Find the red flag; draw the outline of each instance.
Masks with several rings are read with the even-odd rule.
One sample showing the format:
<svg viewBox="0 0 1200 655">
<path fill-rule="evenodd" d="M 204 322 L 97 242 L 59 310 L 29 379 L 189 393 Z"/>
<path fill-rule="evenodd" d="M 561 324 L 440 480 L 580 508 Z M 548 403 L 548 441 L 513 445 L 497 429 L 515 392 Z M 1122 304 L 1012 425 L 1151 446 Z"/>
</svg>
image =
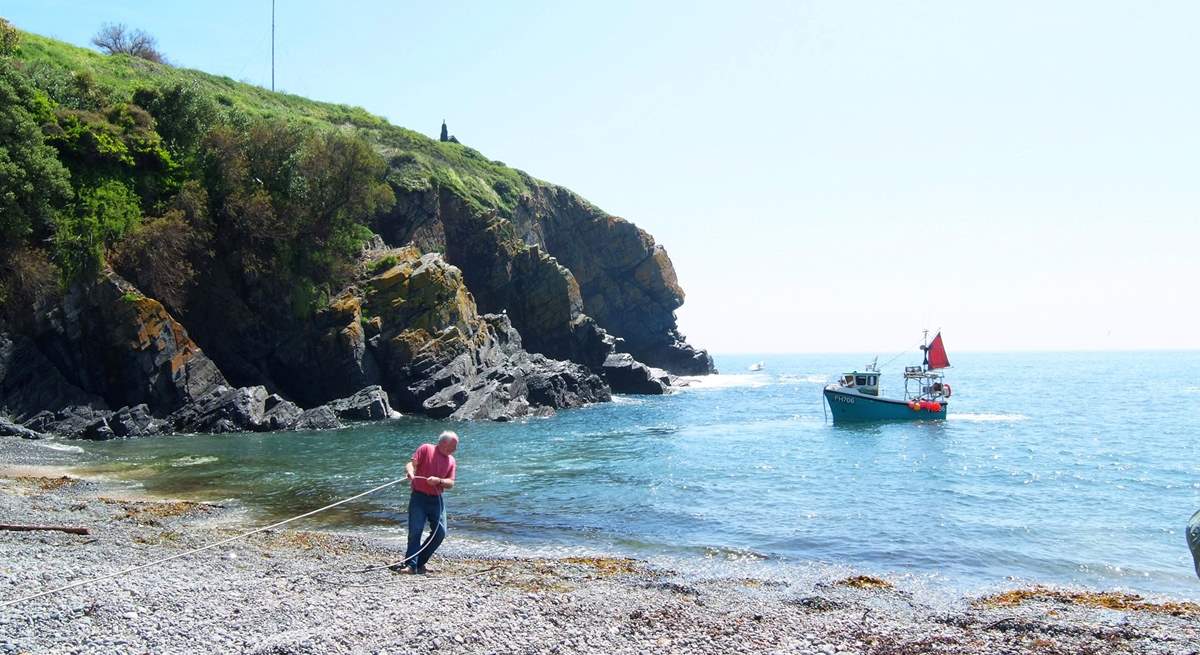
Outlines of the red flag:
<svg viewBox="0 0 1200 655">
<path fill-rule="evenodd" d="M 945 368 L 950 366 L 940 332 L 935 337 L 928 347 L 928 368 L 932 370 L 937 369 Z"/>
</svg>

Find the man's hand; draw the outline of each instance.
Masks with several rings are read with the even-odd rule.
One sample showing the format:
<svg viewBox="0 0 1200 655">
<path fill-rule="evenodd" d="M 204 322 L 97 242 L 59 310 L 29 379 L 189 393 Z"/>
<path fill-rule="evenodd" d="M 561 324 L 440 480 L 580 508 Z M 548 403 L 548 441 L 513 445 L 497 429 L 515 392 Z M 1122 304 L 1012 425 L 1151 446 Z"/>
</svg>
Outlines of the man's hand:
<svg viewBox="0 0 1200 655">
<path fill-rule="evenodd" d="M 410 459 L 410 461 L 406 463 L 405 467 L 407 480 L 411 483 L 415 478 L 415 468 L 413 463 Z"/>
<path fill-rule="evenodd" d="M 426 482 L 435 487 L 442 487 L 442 479 L 435 477 L 431 476 L 426 479 Z"/>
</svg>

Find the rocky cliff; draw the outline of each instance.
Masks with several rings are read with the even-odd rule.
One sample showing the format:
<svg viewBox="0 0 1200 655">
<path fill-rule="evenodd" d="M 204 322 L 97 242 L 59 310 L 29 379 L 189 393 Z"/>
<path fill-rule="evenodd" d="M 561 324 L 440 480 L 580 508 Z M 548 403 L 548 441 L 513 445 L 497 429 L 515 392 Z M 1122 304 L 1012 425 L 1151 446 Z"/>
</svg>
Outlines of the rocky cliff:
<svg viewBox="0 0 1200 655">
<path fill-rule="evenodd" d="M 479 206 L 442 186 L 414 190 L 396 189 L 396 209 L 377 221 L 377 230 L 393 245 L 412 243 L 425 250 L 444 252 L 448 261 L 461 268 L 480 305 L 487 311 L 507 311 L 531 351 L 580 362 L 598 371 L 613 350 L 631 353 L 637 360 L 681 376 L 714 373 L 711 356 L 689 345 L 679 332 L 674 313 L 685 297 L 666 251 L 648 233 L 625 220 L 605 214 L 570 191 L 528 179 L 532 193 L 522 195 L 509 219 L 495 208 Z"/>
<path fill-rule="evenodd" d="M 396 410 L 438 418 L 508 420 L 611 399 L 611 393 L 665 394 L 676 375 L 713 373 L 711 358 L 680 335 L 674 314 L 685 298 L 670 259 L 653 237 L 626 220 L 608 215 L 573 193 L 487 158 L 455 139 L 435 141 L 356 108 L 277 94 L 203 73 L 123 56 L 110 57 L 8 28 L 9 40 L 0 55 L 0 121 L 13 127 L 13 138 L 0 142 L 0 159 L 14 162 L 14 174 L 0 177 L 0 196 L 14 200 L 19 211 L 0 212 L 0 414 L 0 430 L 29 436 L 49 432 L 99 439 L 169 432 L 316 429 L 393 416 Z M 42 180 L 40 185 L 12 183 L 25 178 Z"/>
</svg>

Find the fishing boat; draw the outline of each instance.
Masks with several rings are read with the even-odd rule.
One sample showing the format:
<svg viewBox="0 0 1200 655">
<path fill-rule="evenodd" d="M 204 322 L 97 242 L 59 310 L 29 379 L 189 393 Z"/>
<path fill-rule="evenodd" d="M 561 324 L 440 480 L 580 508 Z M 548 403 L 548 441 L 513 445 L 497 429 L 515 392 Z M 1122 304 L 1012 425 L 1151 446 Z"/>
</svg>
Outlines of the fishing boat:
<svg viewBox="0 0 1200 655">
<path fill-rule="evenodd" d="M 754 372 L 761 371 L 765 368 L 765 363 L 761 361 L 751 364 L 747 370 Z"/>
<path fill-rule="evenodd" d="M 920 346 L 925 355 L 921 366 L 906 366 L 904 370 L 904 398 L 889 398 L 882 395 L 880 384 L 881 374 L 875 363 L 868 364 L 862 371 L 845 372 L 838 382 L 826 386 L 823 392 L 835 422 L 910 420 L 930 420 L 945 419 L 952 390 L 950 385 L 944 381 L 942 370 L 950 366 L 940 332 L 931 341 Z"/>
</svg>

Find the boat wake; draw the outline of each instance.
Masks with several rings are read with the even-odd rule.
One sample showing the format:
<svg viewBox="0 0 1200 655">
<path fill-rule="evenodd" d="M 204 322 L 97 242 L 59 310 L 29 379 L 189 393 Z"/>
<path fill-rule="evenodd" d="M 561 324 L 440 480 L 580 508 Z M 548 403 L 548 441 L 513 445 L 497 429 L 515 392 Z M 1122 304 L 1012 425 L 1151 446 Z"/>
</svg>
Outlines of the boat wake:
<svg viewBox="0 0 1200 655">
<path fill-rule="evenodd" d="M 767 386 L 770 382 L 770 377 L 764 373 L 747 373 L 745 374 L 717 374 L 705 376 L 681 376 L 681 380 L 685 381 L 687 385 L 678 387 L 683 391 L 694 390 L 719 389 L 742 387 L 756 388 Z"/>
<path fill-rule="evenodd" d="M 780 376 L 779 379 L 781 382 L 794 383 L 798 382 L 824 385 L 830 381 L 829 376 L 822 374 L 802 374 L 800 375 L 786 374 Z"/>
<path fill-rule="evenodd" d="M 1010 414 L 992 413 L 955 413 L 951 412 L 947 417 L 948 420 L 962 421 L 967 422 L 1011 422 L 1028 420 L 1028 416 L 1017 413 Z"/>
</svg>

